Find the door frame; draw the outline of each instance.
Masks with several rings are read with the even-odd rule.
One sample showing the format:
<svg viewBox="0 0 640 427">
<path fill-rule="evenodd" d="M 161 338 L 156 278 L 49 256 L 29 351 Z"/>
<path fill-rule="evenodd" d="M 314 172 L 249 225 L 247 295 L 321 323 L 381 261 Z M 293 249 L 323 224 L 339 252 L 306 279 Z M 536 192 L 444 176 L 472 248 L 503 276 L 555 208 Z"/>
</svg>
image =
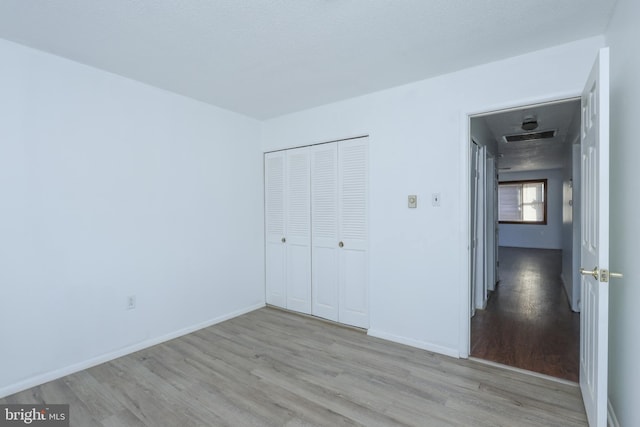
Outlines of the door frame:
<svg viewBox="0 0 640 427">
<path fill-rule="evenodd" d="M 471 321 L 470 310 L 472 285 L 471 280 L 471 229 L 470 225 L 471 217 L 471 190 L 470 186 L 471 154 L 471 129 L 470 122 L 472 117 L 488 115 L 507 110 L 520 109 L 529 105 L 558 103 L 581 97 L 581 88 L 577 90 L 507 101 L 500 103 L 474 107 L 461 112 L 460 121 L 461 125 L 460 146 L 460 161 L 461 166 L 460 175 L 460 203 L 462 214 L 460 225 L 459 263 L 461 267 L 459 313 L 459 358 L 469 358 L 471 337 Z"/>
</svg>

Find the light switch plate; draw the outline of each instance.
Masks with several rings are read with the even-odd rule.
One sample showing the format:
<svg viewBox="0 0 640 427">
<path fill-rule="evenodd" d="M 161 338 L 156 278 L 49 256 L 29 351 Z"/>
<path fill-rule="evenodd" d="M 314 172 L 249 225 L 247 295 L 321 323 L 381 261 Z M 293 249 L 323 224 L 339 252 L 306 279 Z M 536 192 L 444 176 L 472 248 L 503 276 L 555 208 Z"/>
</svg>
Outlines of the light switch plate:
<svg viewBox="0 0 640 427">
<path fill-rule="evenodd" d="M 411 208 L 417 208 L 417 195 L 409 195 L 408 198 L 408 207 Z"/>
</svg>

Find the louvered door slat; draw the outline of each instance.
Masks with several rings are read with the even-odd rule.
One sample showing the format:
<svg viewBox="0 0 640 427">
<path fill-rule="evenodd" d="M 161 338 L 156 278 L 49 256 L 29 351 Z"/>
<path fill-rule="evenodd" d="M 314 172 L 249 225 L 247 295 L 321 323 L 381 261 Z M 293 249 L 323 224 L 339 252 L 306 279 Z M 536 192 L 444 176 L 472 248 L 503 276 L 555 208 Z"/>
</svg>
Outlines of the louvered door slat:
<svg viewBox="0 0 640 427">
<path fill-rule="evenodd" d="M 266 303 L 286 308 L 286 291 L 285 282 L 286 278 L 285 245 L 281 242 L 286 230 L 285 217 L 285 156 L 283 152 L 265 154 L 264 166 L 265 172 L 265 227 L 266 245 L 265 249 L 266 295 Z"/>
<path fill-rule="evenodd" d="M 337 154 L 337 143 L 330 143 L 312 147 L 311 156 L 312 179 L 311 183 L 312 199 L 312 313 L 317 316 L 336 321 L 338 320 L 338 191 Z"/>
<path fill-rule="evenodd" d="M 339 207 L 338 218 L 339 240 L 344 244 L 339 250 L 338 265 L 339 275 L 339 322 L 365 328 L 369 327 L 368 256 L 368 137 L 338 142 L 338 193 Z"/>
<path fill-rule="evenodd" d="M 286 150 L 286 188 L 287 192 L 286 213 L 286 239 L 287 275 L 286 279 L 287 293 L 287 308 L 309 314 L 311 313 L 311 223 L 310 200 L 310 147 Z"/>
</svg>

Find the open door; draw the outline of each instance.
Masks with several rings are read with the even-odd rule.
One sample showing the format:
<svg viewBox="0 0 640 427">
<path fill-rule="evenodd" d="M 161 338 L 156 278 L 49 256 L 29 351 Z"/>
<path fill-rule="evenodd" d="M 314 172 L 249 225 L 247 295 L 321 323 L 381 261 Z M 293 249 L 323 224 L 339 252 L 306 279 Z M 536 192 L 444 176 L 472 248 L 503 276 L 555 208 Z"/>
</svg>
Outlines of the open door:
<svg viewBox="0 0 640 427">
<path fill-rule="evenodd" d="M 581 241 L 581 264 L 582 308 L 580 336 L 580 385 L 589 423 L 593 427 L 605 427 L 607 423 L 607 381 L 608 355 L 609 253 L 609 49 L 601 49 L 582 94 L 581 173 L 582 226 Z"/>
<path fill-rule="evenodd" d="M 471 143 L 471 168 L 470 195 L 471 199 L 470 208 L 470 249 L 471 253 L 470 262 L 470 278 L 471 282 L 470 293 L 470 315 L 472 318 L 475 314 L 477 293 L 476 291 L 477 277 L 477 250 L 478 242 L 477 235 L 478 189 L 478 165 L 479 147 L 473 140 Z"/>
<path fill-rule="evenodd" d="M 485 146 L 480 146 L 478 150 L 476 196 L 475 194 L 476 207 L 475 226 L 476 248 L 476 269 L 474 287 L 476 295 L 475 298 L 475 309 L 485 309 L 487 301 L 487 265 L 486 260 L 487 242 L 486 231 L 487 227 L 486 220 L 486 176 L 487 150 Z"/>
<path fill-rule="evenodd" d="M 487 155 L 486 170 L 486 278 L 486 290 L 485 295 L 488 296 L 488 291 L 494 291 L 496 282 L 497 244 L 497 230 L 498 226 L 497 217 L 497 187 L 496 162 L 494 157 Z"/>
</svg>

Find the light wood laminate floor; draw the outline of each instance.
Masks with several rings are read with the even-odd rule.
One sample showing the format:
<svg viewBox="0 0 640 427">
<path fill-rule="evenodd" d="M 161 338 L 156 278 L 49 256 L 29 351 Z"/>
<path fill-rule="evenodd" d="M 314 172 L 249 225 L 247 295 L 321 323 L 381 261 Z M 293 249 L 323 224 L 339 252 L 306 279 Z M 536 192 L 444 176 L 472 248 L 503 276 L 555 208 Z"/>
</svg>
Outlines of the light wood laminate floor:
<svg viewBox="0 0 640 427">
<path fill-rule="evenodd" d="M 578 387 L 465 360 L 460 360 L 370 337 L 361 332 L 270 308 L 264 308 L 196 332 L 2 399 L 0 403 L 70 403 L 71 426 L 250 426 L 355 425 L 378 426 L 406 425 L 425 426 L 585 426 L 586 419 Z"/>
</svg>

